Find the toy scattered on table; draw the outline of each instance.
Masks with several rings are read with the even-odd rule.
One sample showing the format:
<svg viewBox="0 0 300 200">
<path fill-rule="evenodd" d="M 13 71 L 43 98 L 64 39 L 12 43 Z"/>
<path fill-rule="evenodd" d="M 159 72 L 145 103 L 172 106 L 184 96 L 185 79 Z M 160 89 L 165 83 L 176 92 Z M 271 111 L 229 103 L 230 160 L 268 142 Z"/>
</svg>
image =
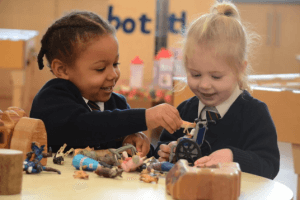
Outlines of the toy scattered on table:
<svg viewBox="0 0 300 200">
<path fill-rule="evenodd" d="M 142 173 L 140 175 L 140 179 L 138 179 L 147 183 L 156 182 L 157 185 L 159 179 L 158 175 L 154 175 Z"/>
<path fill-rule="evenodd" d="M 83 172 L 81 165 L 80 168 L 78 171 L 74 171 L 75 174 L 72 176 L 75 178 L 84 179 L 88 179 L 89 177 L 89 176 L 84 170 Z"/>
<path fill-rule="evenodd" d="M 89 146 L 84 149 L 78 148 L 74 149 L 74 154 L 73 152 L 74 156 L 78 154 L 80 151 L 84 150 L 89 151 L 93 151 L 94 149 L 95 148 L 90 148 Z"/>
<path fill-rule="evenodd" d="M 122 152 L 126 152 L 127 150 L 131 150 L 132 154 L 133 154 L 132 158 L 136 165 L 140 163 L 139 157 L 137 157 L 135 156 L 137 151 L 135 147 L 133 145 L 129 144 L 125 146 L 123 146 L 117 149 L 113 149 L 97 150 L 96 151 L 91 149 L 92 148 L 80 149 L 75 149 L 76 155 L 80 154 L 90 158 L 99 162 L 103 166 L 111 168 L 111 166 L 120 166 L 123 161 L 126 158 L 122 158 L 121 154 Z"/>
<path fill-rule="evenodd" d="M 100 150 L 96 151 L 94 150 L 90 150 L 82 149 L 84 150 L 78 151 L 77 155 L 79 155 L 80 154 L 93 159 L 99 162 L 100 164 L 105 165 L 115 166 L 119 166 L 121 164 L 118 161 L 110 151 L 106 150 Z M 103 156 L 101 156 L 98 154 L 102 152 L 99 151 L 103 151 L 107 153 Z"/>
<path fill-rule="evenodd" d="M 123 152 L 128 151 L 126 150 L 131 150 L 132 157 L 133 156 L 137 154 L 137 150 L 136 150 L 135 146 L 134 146 L 131 144 L 126 144 L 126 145 L 121 147 L 117 149 L 108 149 L 109 151 L 117 157 L 117 159 L 121 159 L 121 155 L 119 155 Z"/>
<path fill-rule="evenodd" d="M 203 139 L 202 143 L 200 144 L 196 143 L 197 135 L 201 136 L 199 135 L 201 134 L 197 134 L 201 128 L 204 128 L 203 134 L 203 138 L 205 138 L 205 134 L 208 128 L 207 125 L 212 122 L 214 123 L 216 122 L 212 120 L 208 121 L 204 121 L 196 118 L 194 123 L 186 122 L 184 122 L 182 126 L 184 129 L 184 133 L 187 133 L 187 135 L 183 137 L 178 138 L 177 141 L 177 145 L 172 145 L 170 151 L 169 162 L 172 163 L 176 162 L 181 159 L 184 159 L 188 161 L 190 165 L 194 165 L 192 164 L 198 159 L 202 157 L 201 146 L 206 140 Z M 193 128 L 189 134 L 188 128 Z M 174 154 L 174 151 L 175 147 L 176 149 Z"/>
<path fill-rule="evenodd" d="M 86 171 L 94 171 L 96 170 L 98 166 L 100 166 L 99 162 L 93 159 L 88 157 L 81 154 L 77 154 L 77 155 L 73 157 L 72 164 L 78 171 L 80 168 L 80 166 L 86 166 L 83 169 Z"/>
<path fill-rule="evenodd" d="M 31 149 L 32 147 L 32 151 L 31 151 L 26 154 L 27 157 L 23 163 L 23 171 L 26 171 L 27 174 L 35 173 L 39 173 L 43 171 L 51 171 L 56 172 L 59 174 L 61 174 L 62 173 L 58 170 L 50 167 L 42 166 L 41 162 L 40 164 L 41 159 L 49 156 L 49 154 L 47 153 L 43 153 L 45 145 L 43 145 L 39 148 L 35 143 L 36 142 L 32 142 Z"/>
<path fill-rule="evenodd" d="M 220 164 L 214 168 L 202 168 L 190 167 L 186 160 L 180 159 L 175 165 L 168 173 L 166 177 L 166 189 L 167 193 L 171 195 L 175 199 L 184 199 L 188 200 L 199 199 L 222 200 L 234 200 L 238 199 L 240 195 L 241 179 L 241 173 L 240 169 L 239 164 L 233 162 Z"/>
<path fill-rule="evenodd" d="M 130 157 L 125 158 L 125 161 L 124 159 L 121 165 L 122 169 L 127 172 L 136 171 L 138 167 L 139 167 L 143 164 L 145 159 L 147 158 L 145 157 L 142 158 L 138 155 L 134 155 L 132 158 Z"/>
<path fill-rule="evenodd" d="M 96 170 L 94 171 L 97 175 L 102 176 L 108 178 L 114 178 L 118 176 L 122 178 L 123 178 L 122 175 L 123 169 L 119 169 L 118 167 L 106 168 L 108 167 L 98 166 Z"/>
<path fill-rule="evenodd" d="M 157 171 L 166 172 L 170 171 L 170 170 L 174 165 L 173 163 L 167 162 L 158 162 L 156 163 L 151 164 L 147 167 L 147 171 L 150 172 L 153 170 Z"/>
<path fill-rule="evenodd" d="M 64 164 L 64 157 L 68 155 L 75 150 L 72 148 L 68 151 L 65 153 L 64 154 L 65 147 L 66 149 L 67 144 L 65 144 L 61 147 L 60 148 L 54 156 L 53 158 L 53 162 L 54 164 L 58 164 L 60 165 Z"/>
<path fill-rule="evenodd" d="M 0 130 L 1 138 L 0 148 L 13 149 L 23 151 L 23 158 L 25 161 L 26 157 L 26 152 L 31 151 L 31 143 L 34 142 L 38 143 L 40 145 L 45 145 L 45 151 L 47 151 L 47 135 L 46 131 L 45 126 L 42 120 L 27 117 L 26 113 L 23 109 L 16 107 L 9 107 L 6 111 L 2 112 L 1 110 L 0 126 Z M 47 158 L 44 158 L 40 161 L 43 166 L 47 165 Z"/>
</svg>

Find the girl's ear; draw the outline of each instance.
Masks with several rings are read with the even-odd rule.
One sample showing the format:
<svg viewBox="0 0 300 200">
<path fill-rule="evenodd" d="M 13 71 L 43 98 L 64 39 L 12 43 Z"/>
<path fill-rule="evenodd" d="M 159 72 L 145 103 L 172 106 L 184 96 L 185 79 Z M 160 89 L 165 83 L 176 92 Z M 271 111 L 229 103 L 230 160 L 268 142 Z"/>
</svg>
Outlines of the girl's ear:
<svg viewBox="0 0 300 200">
<path fill-rule="evenodd" d="M 247 67 L 248 63 L 248 61 L 246 60 L 244 60 L 241 67 L 241 72 L 244 73 Z"/>
<path fill-rule="evenodd" d="M 64 63 L 57 59 L 54 59 L 51 64 L 51 69 L 54 75 L 58 78 L 69 80 L 69 76 L 68 74 L 67 67 Z"/>
</svg>

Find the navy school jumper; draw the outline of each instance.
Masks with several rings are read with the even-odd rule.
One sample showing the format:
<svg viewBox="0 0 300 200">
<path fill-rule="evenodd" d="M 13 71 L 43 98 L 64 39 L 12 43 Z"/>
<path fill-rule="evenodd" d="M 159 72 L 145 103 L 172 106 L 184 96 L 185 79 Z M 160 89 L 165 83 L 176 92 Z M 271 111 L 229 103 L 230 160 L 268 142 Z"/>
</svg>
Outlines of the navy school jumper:
<svg viewBox="0 0 300 200">
<path fill-rule="evenodd" d="M 55 152 L 66 142 L 68 148 L 84 148 L 88 146 L 98 149 L 117 148 L 122 146 L 122 138 L 125 136 L 142 131 L 147 130 L 145 115 L 145 109 L 130 109 L 130 107 L 127 103 L 125 97 L 119 94 L 113 93 L 108 101 L 104 103 L 105 110 L 103 112 L 97 111 L 91 111 L 90 109 L 83 99 L 81 94 L 77 87 L 71 82 L 67 80 L 55 78 L 47 82 L 40 90 L 34 98 L 30 114 L 31 118 L 41 119 L 44 123 L 47 131 L 48 147 L 52 147 L 53 152 Z M 149 157 L 154 149 L 152 145 L 148 155 Z"/>
<path fill-rule="evenodd" d="M 279 162 L 280 156 L 277 141 L 277 135 L 275 127 L 266 104 L 252 97 L 247 91 L 243 91 L 243 93 L 236 99 L 222 119 L 218 120 L 217 124 L 209 124 L 208 127 L 205 138 L 210 144 L 213 152 L 220 149 L 227 148 L 231 149 L 233 153 L 233 161 L 239 163 L 242 171 L 272 179 L 275 178 L 279 170 Z M 182 119 L 189 122 L 193 122 L 198 116 L 198 109 L 199 99 L 195 96 L 180 104 L 178 107 L 179 112 Z M 181 129 L 172 134 L 169 133 L 165 130 L 163 130 L 155 152 L 155 157 L 158 157 L 157 153 L 160 144 L 167 144 L 171 141 L 175 141 L 180 137 L 184 136 L 183 129 Z M 209 155 L 207 145 L 203 145 L 202 152 L 205 155 Z"/>
</svg>

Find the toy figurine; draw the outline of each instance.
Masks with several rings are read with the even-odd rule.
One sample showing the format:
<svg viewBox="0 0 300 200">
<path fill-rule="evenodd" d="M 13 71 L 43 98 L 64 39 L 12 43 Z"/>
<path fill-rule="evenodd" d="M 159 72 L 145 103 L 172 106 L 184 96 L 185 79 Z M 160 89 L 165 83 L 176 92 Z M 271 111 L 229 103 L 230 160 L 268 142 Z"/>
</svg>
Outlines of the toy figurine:
<svg viewBox="0 0 300 200">
<path fill-rule="evenodd" d="M 149 172 L 153 170 L 157 171 L 168 172 L 174 165 L 173 163 L 167 162 L 158 162 L 156 163 L 151 164 L 147 167 L 147 171 Z"/>
<path fill-rule="evenodd" d="M 181 159 L 183 159 L 187 160 L 190 165 L 194 165 L 192 164 L 198 159 L 202 157 L 201 147 L 204 142 L 208 142 L 203 138 L 205 138 L 205 134 L 208 128 L 208 123 L 217 123 L 213 120 L 201 120 L 197 118 L 194 123 L 186 122 L 184 122 L 182 126 L 184 129 L 184 133 L 188 132 L 187 133 L 187 135 L 183 137 L 178 138 L 177 141 L 177 145 L 173 145 L 170 150 L 170 154 L 169 161 L 170 163 L 174 163 Z M 193 128 L 190 134 L 188 130 L 188 128 Z M 174 151 L 175 147 L 176 149 L 174 154 Z M 198 139 L 196 138 L 199 137 Z"/>
<path fill-rule="evenodd" d="M 81 154 L 77 154 L 77 155 L 73 157 L 72 164 L 77 170 L 79 170 L 81 166 L 85 166 L 82 168 L 86 171 L 95 171 L 100 164 L 95 160 L 91 158 L 85 156 Z"/>
<path fill-rule="evenodd" d="M 131 158 L 132 157 L 124 158 L 126 159 L 122 162 L 121 166 L 123 170 L 127 172 L 134 171 L 140 166 L 142 165 L 145 158 L 145 157 L 142 158 L 137 155 L 135 155 Z M 138 160 L 138 162 L 135 161 Z"/>
<path fill-rule="evenodd" d="M 121 176 L 119 177 L 123 178 L 122 175 L 123 169 L 118 169 L 118 167 L 109 168 L 101 166 L 98 166 L 96 170 L 94 171 L 97 175 L 102 176 L 108 178 L 114 178 L 118 176 Z"/>
<path fill-rule="evenodd" d="M 58 164 L 60 165 L 64 164 L 64 157 L 68 155 L 75 150 L 72 148 L 68 151 L 65 153 L 62 152 L 65 150 L 65 149 L 67 145 L 68 144 L 65 144 L 61 147 L 60 148 L 54 156 L 53 161 L 54 164 Z"/>
<path fill-rule="evenodd" d="M 115 149 L 99 150 L 95 151 L 89 148 L 90 149 L 75 149 L 76 155 L 79 154 L 86 156 L 93 159 L 97 161 L 102 165 L 106 165 L 104 163 L 115 166 L 120 166 L 120 165 L 122 161 L 122 155 L 121 157 L 120 153 L 124 152 L 129 149 L 130 149 L 134 156 L 137 153 L 136 149 L 133 145 L 129 144 L 128 145 Z M 136 161 L 136 165 L 139 161 L 139 160 L 138 158 Z"/>
<path fill-rule="evenodd" d="M 147 183 L 156 182 L 157 185 L 159 178 L 157 175 L 152 176 L 154 175 L 152 175 L 143 173 L 144 174 L 140 174 L 140 179 L 138 179 Z"/>
<path fill-rule="evenodd" d="M 99 156 L 96 151 L 90 150 L 92 151 L 88 150 L 83 149 L 83 150 L 78 151 L 77 155 L 76 156 L 80 154 L 81 155 L 83 155 L 99 162 L 100 164 L 105 165 L 105 164 L 115 166 L 119 166 L 120 164 L 117 158 L 114 157 L 112 153 L 109 152 L 103 156 Z M 105 149 L 104 151 L 106 151 Z"/>
<path fill-rule="evenodd" d="M 50 167 L 42 166 L 42 164 L 40 162 L 42 158 L 47 157 L 50 155 L 46 153 L 43 153 L 45 145 L 43 145 L 39 148 L 33 141 L 31 147 L 32 151 L 27 153 L 25 161 L 23 163 L 23 171 L 26 171 L 27 174 L 35 173 L 39 173 L 42 171 L 51 171 L 56 172 L 59 174 L 61 174 L 61 172 L 55 169 Z"/>
<path fill-rule="evenodd" d="M 89 175 L 84 171 L 83 171 L 81 166 L 80 165 L 80 170 L 76 171 L 73 172 L 76 173 L 72 176 L 75 178 L 84 179 L 88 179 L 89 177 Z"/>
<path fill-rule="evenodd" d="M 196 123 L 194 123 L 196 122 L 192 123 L 182 120 L 183 123 L 182 123 L 181 127 L 184 128 L 183 134 L 184 133 L 188 132 L 187 133 L 187 135 L 190 136 L 190 134 L 188 130 L 188 128 L 195 128 L 196 127 Z"/>
<path fill-rule="evenodd" d="M 80 151 L 84 150 L 89 151 L 93 151 L 94 149 L 95 148 L 90 148 L 89 146 L 84 149 L 78 148 L 74 150 L 74 156 L 76 156 Z"/>
</svg>

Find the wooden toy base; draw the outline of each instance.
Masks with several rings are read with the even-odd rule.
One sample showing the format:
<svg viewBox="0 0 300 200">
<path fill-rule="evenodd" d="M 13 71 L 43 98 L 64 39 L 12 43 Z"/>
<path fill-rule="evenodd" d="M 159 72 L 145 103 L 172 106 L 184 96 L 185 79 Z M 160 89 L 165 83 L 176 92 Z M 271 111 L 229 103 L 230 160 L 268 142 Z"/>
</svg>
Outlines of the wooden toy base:
<svg viewBox="0 0 300 200">
<path fill-rule="evenodd" d="M 166 179 L 166 191 L 175 199 L 196 200 L 203 200 L 207 199 L 214 200 L 236 200 L 240 196 L 241 180 L 241 172 L 238 163 L 226 163 L 220 164 L 214 168 L 201 168 L 189 167 L 186 160 L 180 159 L 175 165 L 168 173 Z"/>
<path fill-rule="evenodd" d="M 46 131 L 45 126 L 42 120 L 26 117 L 27 116 L 23 110 L 19 108 L 15 107 L 9 107 L 5 112 L 0 111 L 0 148 L 11 149 L 23 151 L 23 160 L 27 159 L 25 154 L 31 151 L 31 145 L 34 141 L 38 146 L 45 145 L 45 153 L 47 153 L 47 135 Z M 47 158 L 44 158 L 40 161 L 43 166 L 47 165 Z"/>
</svg>

